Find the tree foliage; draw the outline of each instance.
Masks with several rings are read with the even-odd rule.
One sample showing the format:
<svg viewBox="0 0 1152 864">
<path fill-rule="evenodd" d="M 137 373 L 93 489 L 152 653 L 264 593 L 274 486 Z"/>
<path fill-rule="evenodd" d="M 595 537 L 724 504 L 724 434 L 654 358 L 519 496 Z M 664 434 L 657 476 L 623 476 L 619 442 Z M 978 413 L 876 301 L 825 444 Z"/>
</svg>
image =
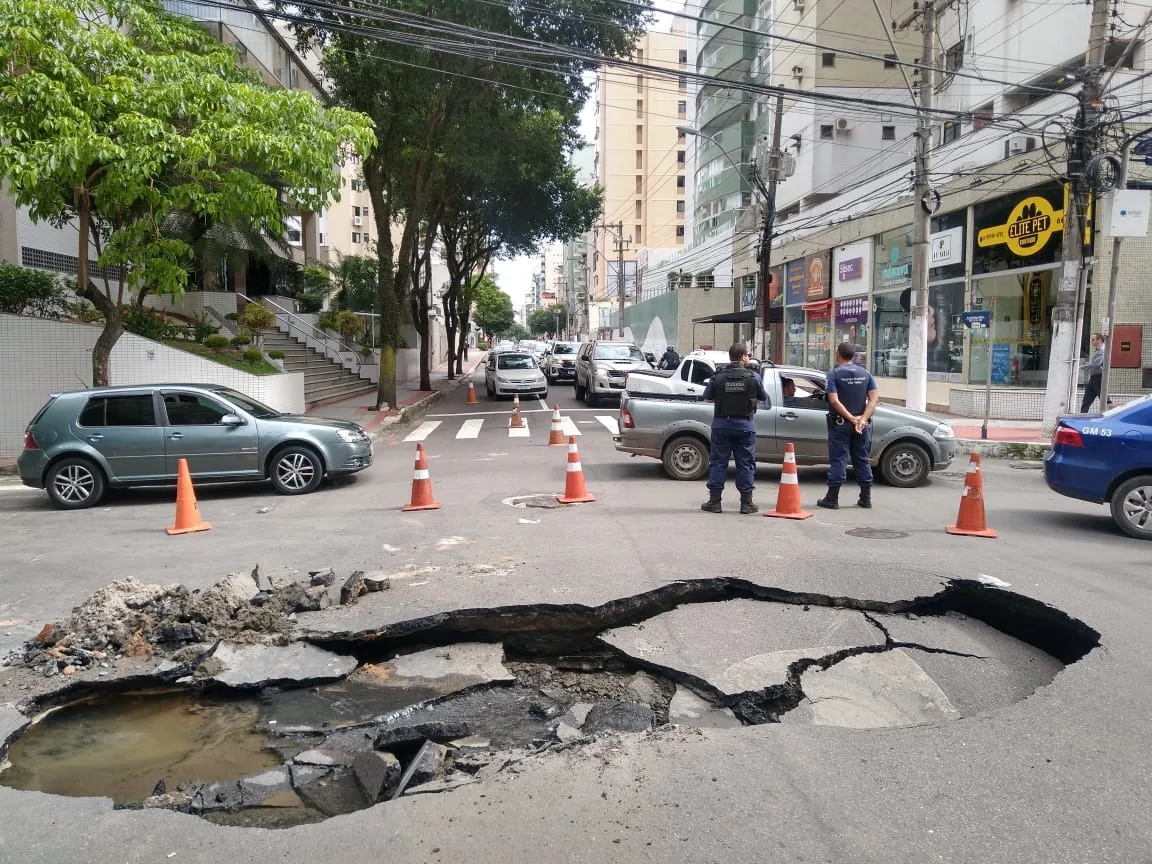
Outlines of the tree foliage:
<svg viewBox="0 0 1152 864">
<path fill-rule="evenodd" d="M 75 225 L 78 230 L 78 291 L 104 314 L 106 324 L 93 353 L 93 383 L 107 383 L 109 354 L 124 327 L 118 310 L 126 292 L 182 293 L 194 250 L 172 225 L 182 217 L 278 234 L 288 207 L 318 210 L 338 191 L 339 176 L 331 169 L 345 145 L 367 151 L 375 141 L 367 118 L 342 108 L 327 108 L 306 92 L 270 89 L 238 64 L 239 56 L 194 23 L 167 13 L 152 0 L 0 0 L 0 170 L 17 202 L 28 207 L 33 220 Z M 105 285 L 101 291 L 91 279 L 90 244 Z"/>
<path fill-rule="evenodd" d="M 474 281 L 473 288 L 475 310 L 473 316 L 475 323 L 484 333 L 494 336 L 501 336 L 508 332 L 515 322 L 515 315 L 511 299 L 508 294 L 501 290 L 493 277 L 488 275 Z"/>
<path fill-rule="evenodd" d="M 547 307 L 535 310 L 529 317 L 527 329 L 534 335 L 549 333 L 556 334 L 563 328 L 566 318 L 566 311 L 563 303 L 554 303 Z"/>
</svg>

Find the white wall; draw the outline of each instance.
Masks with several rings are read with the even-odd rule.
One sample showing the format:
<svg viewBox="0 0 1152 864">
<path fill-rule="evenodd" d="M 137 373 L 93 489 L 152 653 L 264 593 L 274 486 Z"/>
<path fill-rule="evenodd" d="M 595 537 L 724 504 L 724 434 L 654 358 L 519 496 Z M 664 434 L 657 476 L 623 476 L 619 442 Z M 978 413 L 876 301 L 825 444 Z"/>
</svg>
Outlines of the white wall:
<svg viewBox="0 0 1152 864">
<path fill-rule="evenodd" d="M 101 329 L 97 326 L 0 314 L 0 367 L 5 373 L 0 382 L 0 457 L 13 457 L 21 452 L 25 426 L 52 393 L 87 388 L 91 381 L 91 353 Z M 294 413 L 304 413 L 304 373 L 257 376 L 130 334 L 124 334 L 113 349 L 110 366 L 111 384 L 118 385 L 165 383 L 218 384 L 231 387 L 279 410 Z"/>
<path fill-rule="evenodd" d="M 239 311 L 237 294 L 233 292 L 187 291 L 179 298 L 167 295 L 148 295 L 144 301 L 144 306 L 165 312 L 170 312 L 194 319 L 207 308 L 213 309 L 222 317 Z"/>
</svg>

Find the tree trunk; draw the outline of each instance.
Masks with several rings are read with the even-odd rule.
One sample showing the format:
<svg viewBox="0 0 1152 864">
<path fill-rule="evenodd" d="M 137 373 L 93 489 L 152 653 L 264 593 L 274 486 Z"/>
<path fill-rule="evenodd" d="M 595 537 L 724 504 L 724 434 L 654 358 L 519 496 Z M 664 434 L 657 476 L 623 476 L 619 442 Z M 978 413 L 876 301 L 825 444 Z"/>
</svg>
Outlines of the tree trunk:
<svg viewBox="0 0 1152 864">
<path fill-rule="evenodd" d="M 76 203 L 78 214 L 78 252 L 77 289 L 80 295 L 91 302 L 104 317 L 105 325 L 93 348 L 92 357 L 92 386 L 107 386 L 110 382 L 110 356 L 115 345 L 124 332 L 124 328 L 119 308 L 106 293 L 102 292 L 91 282 L 89 254 L 92 220 L 90 195 L 86 188 L 78 188 L 76 192 Z"/>
<path fill-rule="evenodd" d="M 456 336 L 457 332 L 456 315 L 456 290 L 451 280 L 442 298 L 442 310 L 444 315 L 447 347 L 447 376 L 450 381 L 456 377 L 456 359 L 457 355 Z"/>
</svg>

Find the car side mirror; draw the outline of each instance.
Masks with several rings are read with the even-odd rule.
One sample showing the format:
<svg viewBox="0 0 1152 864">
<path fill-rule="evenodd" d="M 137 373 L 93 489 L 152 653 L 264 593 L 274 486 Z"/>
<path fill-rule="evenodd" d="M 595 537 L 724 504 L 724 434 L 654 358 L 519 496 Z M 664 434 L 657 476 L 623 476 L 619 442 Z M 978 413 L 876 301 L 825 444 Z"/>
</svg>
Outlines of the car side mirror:
<svg viewBox="0 0 1152 864">
<path fill-rule="evenodd" d="M 221 425 L 233 427 L 245 425 L 245 422 L 243 418 L 236 414 L 226 414 L 218 421 Z"/>
</svg>

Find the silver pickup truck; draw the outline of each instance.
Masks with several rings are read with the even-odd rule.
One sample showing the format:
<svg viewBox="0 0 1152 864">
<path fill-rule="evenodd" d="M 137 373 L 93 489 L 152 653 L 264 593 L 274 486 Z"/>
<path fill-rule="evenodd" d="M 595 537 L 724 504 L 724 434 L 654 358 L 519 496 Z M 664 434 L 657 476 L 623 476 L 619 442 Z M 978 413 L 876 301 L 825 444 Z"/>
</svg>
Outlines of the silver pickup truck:
<svg viewBox="0 0 1152 864">
<path fill-rule="evenodd" d="M 712 405 L 692 396 L 656 398 L 635 395 L 624 392 L 619 410 L 619 434 L 613 437 L 618 451 L 660 459 L 669 477 L 680 480 L 700 480 L 707 474 Z M 827 404 L 824 393 L 826 373 L 811 369 L 784 366 L 764 369 L 763 382 L 770 402 L 759 407 L 756 416 L 756 461 L 782 463 L 786 444 L 793 443 L 799 465 L 827 464 Z M 899 407 L 880 404 L 873 415 L 872 462 L 886 482 L 895 487 L 912 487 L 926 482 L 930 471 L 946 469 L 953 457 L 954 436 L 950 426 L 929 415 Z M 782 394 L 785 380 L 795 385 L 795 393 L 786 400 Z"/>
</svg>

